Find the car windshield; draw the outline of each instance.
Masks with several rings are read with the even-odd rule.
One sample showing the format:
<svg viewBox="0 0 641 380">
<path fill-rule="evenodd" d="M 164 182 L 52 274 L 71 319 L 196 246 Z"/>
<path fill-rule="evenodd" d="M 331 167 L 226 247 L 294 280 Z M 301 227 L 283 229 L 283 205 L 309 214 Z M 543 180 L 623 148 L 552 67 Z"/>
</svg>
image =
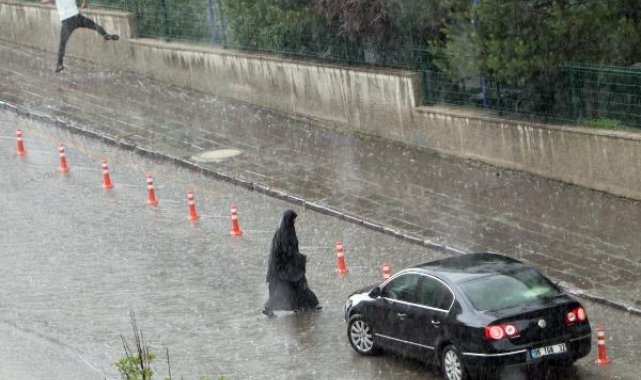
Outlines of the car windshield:
<svg viewBox="0 0 641 380">
<path fill-rule="evenodd" d="M 534 270 L 527 268 L 470 280 L 462 283 L 460 287 L 472 304 L 474 308 L 480 311 L 494 310 L 513 307 L 556 296 L 560 294 L 559 289 L 555 286 L 546 278 Z"/>
</svg>

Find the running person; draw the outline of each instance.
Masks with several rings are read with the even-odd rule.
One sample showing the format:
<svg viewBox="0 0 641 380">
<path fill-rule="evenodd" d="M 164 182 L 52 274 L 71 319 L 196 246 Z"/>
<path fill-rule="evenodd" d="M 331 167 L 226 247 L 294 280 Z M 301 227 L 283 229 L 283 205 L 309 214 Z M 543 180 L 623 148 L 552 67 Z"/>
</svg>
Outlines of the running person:
<svg viewBox="0 0 641 380">
<path fill-rule="evenodd" d="M 99 25 L 92 20 L 87 18 L 80 14 L 75 0 L 42 0 L 41 4 L 49 4 L 55 1 L 59 16 L 62 22 L 57 64 L 55 72 L 61 72 L 64 68 L 63 61 L 66 45 L 71 34 L 75 29 L 83 27 L 95 30 L 102 35 L 105 40 L 118 40 L 119 36 L 115 34 L 109 34 Z M 82 9 L 87 7 L 86 0 L 82 0 Z"/>
</svg>

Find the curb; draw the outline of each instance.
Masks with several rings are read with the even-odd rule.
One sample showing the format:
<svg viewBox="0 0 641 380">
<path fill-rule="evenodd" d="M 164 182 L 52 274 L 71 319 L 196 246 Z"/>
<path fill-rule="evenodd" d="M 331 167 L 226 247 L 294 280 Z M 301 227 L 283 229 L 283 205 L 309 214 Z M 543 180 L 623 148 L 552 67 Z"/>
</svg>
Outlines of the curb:
<svg viewBox="0 0 641 380">
<path fill-rule="evenodd" d="M 178 166 L 192 170 L 200 174 L 275 198 L 319 213 L 337 218 L 353 224 L 360 225 L 371 230 L 395 237 L 404 241 L 451 255 L 460 255 L 468 253 L 459 249 L 407 234 L 399 230 L 378 224 L 354 215 L 344 213 L 339 211 L 289 194 L 283 191 L 245 180 L 201 166 L 195 162 L 156 151 L 149 150 L 102 133 L 85 129 L 65 120 L 42 114 L 38 114 L 25 109 L 0 100 L 0 111 L 10 111 L 21 117 L 50 124 L 76 134 L 100 140 L 105 143 L 128 151 L 132 151 L 142 156 L 174 164 Z M 589 293 L 576 288 L 568 284 L 560 283 L 561 288 L 571 295 L 627 312 L 634 315 L 641 316 L 641 310 L 625 303 Z"/>
</svg>

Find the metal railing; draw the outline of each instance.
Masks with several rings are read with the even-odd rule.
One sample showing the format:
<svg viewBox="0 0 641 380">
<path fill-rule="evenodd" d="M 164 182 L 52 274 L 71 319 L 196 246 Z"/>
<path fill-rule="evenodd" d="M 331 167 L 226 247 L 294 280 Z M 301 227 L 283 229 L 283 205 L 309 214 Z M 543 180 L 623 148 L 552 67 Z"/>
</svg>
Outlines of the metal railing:
<svg viewBox="0 0 641 380">
<path fill-rule="evenodd" d="M 625 128 L 641 128 L 641 68 L 569 64 L 561 67 L 560 74 L 554 78 L 554 83 L 547 84 L 551 91 L 545 97 L 535 90 L 527 86 L 520 87 L 508 86 L 498 81 L 481 77 L 471 77 L 453 81 L 442 72 L 426 70 L 422 70 L 424 101 L 428 104 L 443 104 L 477 108 L 495 116 L 546 122 L 579 124 L 608 129 Z"/>
</svg>

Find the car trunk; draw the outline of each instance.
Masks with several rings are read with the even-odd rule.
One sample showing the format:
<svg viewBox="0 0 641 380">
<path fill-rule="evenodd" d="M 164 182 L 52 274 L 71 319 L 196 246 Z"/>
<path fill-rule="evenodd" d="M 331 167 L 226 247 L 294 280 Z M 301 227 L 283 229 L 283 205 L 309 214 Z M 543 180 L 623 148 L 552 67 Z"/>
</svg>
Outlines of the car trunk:
<svg viewBox="0 0 641 380">
<path fill-rule="evenodd" d="M 530 304 L 486 313 L 493 316 L 497 319 L 491 324 L 512 324 L 517 327 L 519 332 L 517 336 L 509 339 L 514 345 L 522 345 L 540 342 L 566 337 L 573 332 L 573 326 L 565 324 L 565 319 L 567 311 L 580 305 L 567 297 L 563 296 L 554 298 L 544 304 Z"/>
</svg>

